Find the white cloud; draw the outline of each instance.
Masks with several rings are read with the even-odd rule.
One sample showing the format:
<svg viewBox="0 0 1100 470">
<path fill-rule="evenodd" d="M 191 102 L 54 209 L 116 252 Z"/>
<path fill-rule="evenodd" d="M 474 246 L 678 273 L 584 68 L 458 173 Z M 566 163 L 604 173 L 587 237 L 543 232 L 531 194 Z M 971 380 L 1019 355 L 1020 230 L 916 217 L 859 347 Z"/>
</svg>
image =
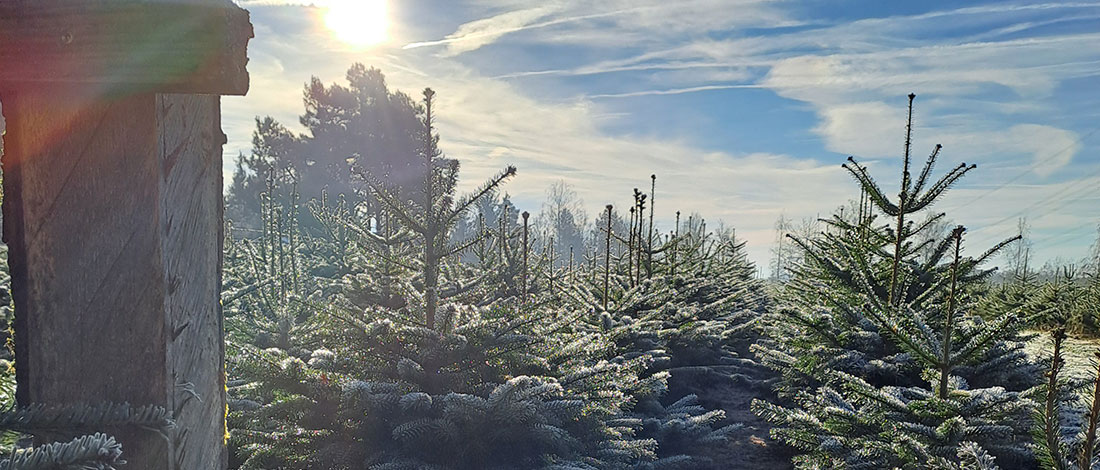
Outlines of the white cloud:
<svg viewBox="0 0 1100 470">
<path fill-rule="evenodd" d="M 673 95 L 706 91 L 725 90 L 743 88 L 762 88 L 761 86 L 753 85 L 704 85 L 702 86 L 668 89 L 646 90 L 631 92 L 604 94 L 598 94 L 586 95 L 590 99 L 625 98 L 643 96 Z"/>
<path fill-rule="evenodd" d="M 243 117 L 248 125 L 228 130 L 232 146 L 247 149 L 252 114 L 274 114 L 292 126 L 301 110 L 301 85 L 312 72 L 328 82 L 340 80 L 346 67 L 355 60 L 382 66 L 392 87 L 411 92 L 428 85 L 439 91 L 439 127 L 446 153 L 463 161 L 463 187 L 470 188 L 508 163 L 517 164 L 521 173 L 506 189 L 530 209 L 536 209 L 547 186 L 561 178 L 576 187 L 594 215 L 608 202 L 625 203 L 633 186 L 647 186 L 650 172 L 659 174 L 657 209 L 667 227 L 676 209 L 724 219 L 748 239 L 753 260 L 763 261 L 774 237 L 770 226 L 781 210 L 797 217 L 825 214 L 854 194 L 854 187 L 837 161 L 705 149 L 688 141 L 609 135 L 600 130 L 625 118 L 606 98 L 686 93 L 712 89 L 765 87 L 786 98 L 807 104 L 819 119 L 812 129 L 830 151 L 871 157 L 900 156 L 904 137 L 905 93 L 918 92 L 914 153 L 922 156 L 938 141 L 946 145 L 947 161 L 977 161 L 987 168 L 1007 165 L 1047 177 L 1072 164 L 1081 147 L 1075 133 L 1029 116 L 1050 108 L 1046 101 L 1064 81 L 1098 73 L 1100 33 L 998 41 L 995 33 L 964 43 L 904 36 L 904 31 L 978 25 L 993 15 L 1013 14 L 1010 7 L 866 20 L 750 37 L 710 38 L 703 32 L 802 24 L 769 3 L 695 0 L 681 2 L 557 1 L 533 8 L 515 0 L 484 1 L 485 18 L 460 25 L 446 38 L 406 50 L 382 51 L 369 58 L 318 39 L 261 34 L 254 42 L 252 96 L 226 105 L 227 120 Z M 585 44 L 593 53 L 561 68 L 527 73 L 516 70 L 493 79 L 463 64 L 463 54 L 499 42 L 512 33 L 515 40 L 551 46 Z M 518 77 L 626 73 L 631 87 L 569 100 L 535 99 Z M 1013 208 L 981 206 L 960 208 L 958 221 L 990 224 Z M 1011 186 L 997 191 L 997 204 L 1026 200 L 1035 190 Z M 435 56 L 431 45 L 447 48 L 444 57 Z M 959 192 L 970 197 L 981 192 L 964 186 Z M 1028 9 L 1058 10 L 1062 5 Z"/>
<path fill-rule="evenodd" d="M 1032 124 L 1022 124 L 1011 127 L 1007 132 L 1006 143 L 1012 147 L 1033 153 L 1033 160 L 1034 172 L 1039 175 L 1045 177 L 1068 165 L 1081 148 L 1081 144 L 1075 133 L 1061 129 L 1048 126 Z"/>
<path fill-rule="evenodd" d="M 1003 159 L 1007 155 L 1030 155 L 1032 164 L 1029 170 L 1040 177 L 1048 177 L 1072 162 L 1073 158 L 1082 148 L 1076 133 L 1047 125 L 1033 124 L 1017 124 L 1001 130 L 969 129 L 946 130 L 942 127 L 932 132 L 920 127 L 918 121 L 914 126 L 914 143 L 912 154 L 917 161 L 937 143 L 945 146 L 945 152 L 975 162 Z M 822 136 L 827 149 L 838 153 L 869 157 L 900 157 L 904 152 L 903 144 L 906 114 L 903 97 L 892 105 L 876 102 L 823 106 L 820 110 L 821 122 L 813 131 Z"/>
<path fill-rule="evenodd" d="M 442 39 L 410 43 L 405 48 L 414 48 L 447 45 L 447 55 L 451 56 L 475 50 L 492 43 L 508 34 L 530 30 L 553 29 L 536 39 L 547 42 L 580 44 L 594 48 L 654 42 L 672 35 L 722 30 L 744 25 L 765 24 L 773 26 L 794 26 L 802 23 L 793 20 L 769 2 L 761 0 L 680 0 L 672 3 L 662 0 L 614 0 L 599 2 L 583 0 L 565 0 L 550 2 L 536 8 L 528 8 L 524 2 L 505 0 L 485 2 L 486 7 L 496 10 L 505 9 L 509 11 L 462 24 L 455 32 Z"/>
<path fill-rule="evenodd" d="M 780 155 L 715 152 L 699 148 L 687 142 L 660 140 L 642 136 L 608 136 L 599 130 L 605 121 L 622 117 L 590 99 L 558 103 L 535 100 L 508 82 L 485 77 L 450 60 L 430 59 L 419 63 L 397 62 L 405 67 L 384 67 L 390 87 L 410 92 L 429 85 L 438 92 L 437 123 L 445 153 L 462 161 L 462 189 L 469 190 L 507 164 L 516 164 L 520 173 L 505 189 L 530 210 L 537 209 L 546 187 L 561 178 L 576 188 L 593 215 L 607 203 L 626 204 L 634 187 L 648 186 L 650 173 L 658 174 L 657 221 L 670 228 L 676 210 L 702 213 L 713 221 L 724 219 L 749 240 L 754 259 L 765 259 L 772 236 L 770 229 L 782 201 L 797 201 L 807 214 L 825 213 L 850 196 L 851 184 L 836 162 L 826 163 Z M 226 122 L 245 123 L 226 125 L 231 148 L 248 149 L 252 114 L 275 114 L 288 125 L 297 127 L 293 117 L 301 112 L 301 84 L 312 71 L 326 82 L 340 81 L 344 70 L 356 57 L 322 50 L 326 62 L 305 67 L 297 63 L 282 63 L 269 54 L 257 53 L 252 67 L 253 95 L 226 104 Z"/>
<path fill-rule="evenodd" d="M 452 34 L 441 40 L 411 43 L 405 46 L 406 49 L 441 45 L 447 45 L 447 55 L 455 55 L 475 50 L 492 43 L 504 35 L 520 31 L 532 27 L 538 27 L 535 22 L 554 12 L 555 8 L 545 6 L 511 11 L 486 18 L 473 21 L 462 25 Z"/>
<path fill-rule="evenodd" d="M 822 108 L 819 112 L 822 121 L 814 128 L 814 132 L 822 136 L 827 149 L 834 152 L 869 157 L 896 156 L 903 153 L 899 138 L 904 134 L 905 116 L 899 106 L 891 106 L 881 102 L 870 102 L 835 105 Z"/>
<path fill-rule="evenodd" d="M 810 104 L 821 119 L 813 131 L 821 136 L 827 149 L 835 152 L 875 157 L 901 155 L 905 121 L 905 94 L 913 90 L 919 94 L 914 115 L 914 155 L 919 155 L 937 143 L 944 143 L 947 154 L 973 162 L 1002 162 L 1026 155 L 1033 163 L 1031 171 L 1043 178 L 1070 164 L 1081 149 L 1076 133 L 1044 123 L 1010 124 L 1029 118 L 1018 113 L 1043 109 L 1043 103 L 1062 82 L 1096 73 L 1100 50 L 1089 45 L 1100 42 L 1100 34 L 1086 34 L 987 43 L 923 46 L 852 54 L 806 55 L 779 60 L 760 83 L 782 96 Z M 978 100 L 982 93 L 990 97 Z"/>
<path fill-rule="evenodd" d="M 810 102 L 845 102 L 856 96 L 869 94 L 896 95 L 912 90 L 925 94 L 945 96 L 964 96 L 992 86 L 1000 86 L 1011 90 L 1019 97 L 1030 99 L 1048 96 L 1061 80 L 1097 73 L 1096 61 L 1100 59 L 1100 50 L 1090 46 L 1100 42 L 1100 34 L 1086 34 L 1038 39 L 1028 39 L 990 43 L 922 46 L 855 54 L 805 55 L 780 60 L 772 67 L 762 83 L 777 90 L 783 96 Z"/>
</svg>

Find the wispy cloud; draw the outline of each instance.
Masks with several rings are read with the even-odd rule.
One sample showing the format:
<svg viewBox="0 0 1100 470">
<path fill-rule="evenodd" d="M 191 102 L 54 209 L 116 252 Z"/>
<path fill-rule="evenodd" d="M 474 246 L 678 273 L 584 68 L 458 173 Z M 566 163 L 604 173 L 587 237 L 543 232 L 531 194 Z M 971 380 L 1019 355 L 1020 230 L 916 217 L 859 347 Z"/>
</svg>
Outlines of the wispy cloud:
<svg viewBox="0 0 1100 470">
<path fill-rule="evenodd" d="M 445 57 L 472 51 L 493 43 L 505 35 L 518 32 L 616 16 L 643 10 L 647 7 L 626 8 L 617 10 L 562 17 L 539 21 L 556 12 L 560 12 L 561 8 L 545 7 L 517 10 L 474 21 L 461 25 L 456 32 L 438 40 L 408 43 L 404 48 L 409 49 L 443 45 L 447 46 Z"/>
<path fill-rule="evenodd" d="M 744 84 L 742 85 L 708 85 L 673 89 L 647 90 L 631 92 L 604 94 L 598 94 L 586 95 L 590 99 L 624 98 L 644 96 L 674 95 L 707 91 L 724 90 L 746 88 L 764 88 L 762 85 Z"/>
<path fill-rule="evenodd" d="M 313 73 L 326 81 L 339 81 L 350 62 L 363 61 L 383 68 L 392 87 L 412 91 L 430 85 L 439 92 L 439 125 L 445 151 L 463 161 L 463 185 L 472 185 L 510 162 L 520 167 L 520 176 L 506 188 L 521 203 L 536 208 L 546 186 L 561 178 L 576 186 L 593 214 L 606 203 L 626 203 L 630 188 L 646 184 L 650 173 L 658 173 L 658 211 L 667 227 L 673 210 L 698 211 L 731 224 L 749 240 L 752 259 L 764 261 L 773 238 L 772 223 L 780 211 L 798 217 L 826 214 L 855 193 L 839 164 L 848 153 L 861 156 L 881 174 L 890 174 L 898 162 L 904 125 L 904 94 L 919 93 L 915 130 L 918 155 L 943 142 L 946 162 L 979 162 L 981 171 L 949 195 L 944 205 L 958 221 L 976 228 L 975 245 L 1009 234 L 1018 211 L 1033 217 L 1038 236 L 1062 244 L 1042 256 L 1069 253 L 1084 242 L 1056 238 L 1065 230 L 1084 238 L 1100 177 L 1081 170 L 1096 141 L 1064 109 L 1088 110 L 1100 105 L 1100 98 L 1081 91 L 1072 103 L 1061 101 L 1069 86 L 1100 75 L 1100 34 L 1086 27 L 1057 29 L 1100 14 L 1100 3 L 997 4 L 855 20 L 804 18 L 792 3 L 716 0 L 587 2 L 563 0 L 533 5 L 517 0 L 471 0 L 477 5 L 454 24 L 417 37 L 441 38 L 378 51 L 368 57 L 305 31 L 264 30 L 265 17 L 256 18 L 258 33 L 252 51 L 253 94 L 245 99 L 226 98 L 227 151 L 248 151 L 252 114 L 272 114 L 293 127 L 301 107 L 301 86 Z M 657 111 L 631 109 L 631 98 L 665 96 L 662 100 L 699 100 L 704 91 L 725 97 L 739 89 L 771 96 L 767 104 L 799 109 L 807 118 L 800 129 L 777 129 L 812 141 L 795 152 L 760 152 L 683 137 L 659 136 L 633 130 L 663 117 Z M 529 48 L 555 59 L 544 69 Z M 742 117 L 728 126 L 751 124 L 752 117 Z M 255 0 L 248 4 L 290 3 Z"/>
<path fill-rule="evenodd" d="M 549 26 L 554 22 L 535 22 L 554 12 L 556 8 L 546 7 L 538 7 L 513 11 L 474 21 L 461 25 L 456 32 L 443 39 L 431 41 L 416 42 L 405 45 L 404 49 L 410 49 L 433 46 L 446 45 L 449 56 L 478 49 L 494 42 L 504 35 L 528 29 Z"/>
<path fill-rule="evenodd" d="M 789 26 L 799 24 L 777 13 L 762 1 L 747 1 L 687 0 L 671 3 L 660 0 L 648 0 L 640 2 L 594 2 L 569 0 L 538 7 L 513 10 L 462 24 L 455 32 L 441 39 L 409 43 L 404 48 L 409 49 L 436 46 L 447 46 L 446 57 L 472 51 L 493 43 L 505 35 L 519 32 L 580 23 L 586 23 L 588 30 L 605 30 L 619 37 L 631 37 L 631 33 L 623 29 L 641 29 L 647 32 L 679 33 L 689 23 L 693 29 L 703 25 L 702 31 L 766 19 L 777 25 Z M 570 37 L 574 31 L 556 31 L 551 35 L 557 42 Z M 607 43 L 589 36 L 584 39 L 589 47 L 599 47 Z M 594 21 L 608 19 L 615 27 L 607 29 L 607 23 Z M 734 10 L 738 15 L 731 15 Z M 503 2 L 510 5 L 514 2 Z"/>
</svg>

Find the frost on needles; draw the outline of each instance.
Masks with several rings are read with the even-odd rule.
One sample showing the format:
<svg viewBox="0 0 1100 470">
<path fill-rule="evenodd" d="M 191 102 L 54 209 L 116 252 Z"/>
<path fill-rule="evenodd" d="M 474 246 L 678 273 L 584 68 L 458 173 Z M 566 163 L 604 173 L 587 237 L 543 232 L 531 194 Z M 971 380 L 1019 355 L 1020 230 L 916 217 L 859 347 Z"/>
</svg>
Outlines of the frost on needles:
<svg viewBox="0 0 1100 470">
<path fill-rule="evenodd" d="M 1011 240 L 997 245 L 977 257 L 963 256 L 964 228 L 960 226 L 941 238 L 917 237 L 944 214 L 935 214 L 916 222 L 960 178 L 975 168 L 961 163 L 935 181 L 931 176 L 941 148 L 938 144 L 917 176 L 910 173 L 913 94 L 911 95 L 899 195 L 893 198 L 883 191 L 864 166 L 852 159 L 845 165 L 871 203 L 871 210 L 860 211 L 855 219 L 836 216 L 826 221 L 831 229 L 812 239 L 795 239 L 805 253 L 766 324 L 768 340 L 755 347 L 759 358 L 783 376 L 778 388 L 782 402 L 756 401 L 752 409 L 777 426 L 772 433 L 802 453 L 793 460 L 798 468 L 916 468 L 934 461 L 946 468 L 989 460 L 1010 468 L 1030 460 L 1031 401 L 1022 392 L 1037 383 L 1036 365 L 1023 354 L 1020 334 L 1024 324 L 1015 310 L 984 319 L 974 309 L 988 287 L 983 281 L 991 272 L 980 265 Z M 919 256 L 924 248 L 931 248 L 931 256 Z"/>
</svg>

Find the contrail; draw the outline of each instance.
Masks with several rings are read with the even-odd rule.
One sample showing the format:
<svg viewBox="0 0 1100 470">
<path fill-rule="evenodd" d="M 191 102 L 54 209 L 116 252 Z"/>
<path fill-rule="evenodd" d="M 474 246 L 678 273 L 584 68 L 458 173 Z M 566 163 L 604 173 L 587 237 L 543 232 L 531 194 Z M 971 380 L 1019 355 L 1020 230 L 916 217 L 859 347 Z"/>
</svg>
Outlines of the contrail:
<svg viewBox="0 0 1100 470">
<path fill-rule="evenodd" d="M 561 18 L 520 26 L 466 34 L 459 36 L 451 35 L 439 40 L 416 42 L 405 45 L 402 49 L 409 49 L 442 45 L 485 37 L 501 36 L 515 32 L 552 26 L 567 23 L 619 15 L 654 7 L 636 7 L 607 12 Z"/>
<path fill-rule="evenodd" d="M 662 90 L 649 90 L 633 92 L 588 95 L 587 97 L 591 99 L 618 98 L 624 98 L 642 96 L 665 95 L 674 95 L 706 91 L 732 89 L 751 89 L 766 88 L 765 86 L 754 84 L 740 84 L 738 85 L 712 85 Z"/>
</svg>

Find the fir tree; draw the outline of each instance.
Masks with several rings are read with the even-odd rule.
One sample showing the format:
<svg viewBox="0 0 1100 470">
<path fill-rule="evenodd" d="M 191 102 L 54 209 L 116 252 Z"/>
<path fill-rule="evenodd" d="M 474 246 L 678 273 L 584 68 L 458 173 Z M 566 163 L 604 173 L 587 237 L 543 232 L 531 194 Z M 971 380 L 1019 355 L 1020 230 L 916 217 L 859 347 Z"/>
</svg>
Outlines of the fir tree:
<svg viewBox="0 0 1100 470">
<path fill-rule="evenodd" d="M 1053 470 L 1090 470 L 1100 466 L 1097 457 L 1097 427 L 1100 422 L 1100 351 L 1095 351 L 1096 356 L 1087 380 L 1066 371 L 1065 350 L 1068 328 L 1083 323 L 1081 316 L 1095 317 L 1095 308 L 1082 309 L 1080 303 L 1081 288 L 1067 271 L 1064 277 L 1034 289 L 1024 308 L 1032 317 L 1034 323 L 1050 330 L 1051 346 L 1044 383 L 1032 390 L 1031 394 L 1040 404 L 1034 411 L 1033 435 L 1037 457 L 1042 468 Z M 1095 319 L 1087 322 L 1095 325 Z"/>
<path fill-rule="evenodd" d="M 36 405 L 18 407 L 8 404 L 6 409 L 0 413 L 0 432 L 7 434 L 21 434 L 32 435 L 48 443 L 34 447 L 9 450 L 6 458 L 0 459 L 0 470 L 41 470 L 74 469 L 112 470 L 125 467 L 121 446 L 113 437 L 98 431 L 125 428 L 158 433 L 166 439 L 179 438 L 169 412 L 162 407 L 152 406 L 134 407 L 128 404 L 101 403 L 94 405 L 81 404 L 52 406 Z"/>
<path fill-rule="evenodd" d="M 423 284 L 424 326 L 437 329 L 436 318 L 440 294 L 439 278 L 442 263 L 451 256 L 458 254 L 476 244 L 483 234 L 456 244 L 450 242 L 450 234 L 455 225 L 479 199 L 483 198 L 516 172 L 515 167 L 509 167 L 485 183 L 480 189 L 469 195 L 456 199 L 455 195 L 458 167 L 457 161 L 444 159 L 438 147 L 439 136 L 434 133 L 433 99 L 434 92 L 429 88 L 424 90 L 424 105 L 425 111 L 420 135 L 421 145 L 418 151 L 425 168 L 423 185 L 420 189 L 424 200 L 417 202 L 402 198 L 395 187 L 387 185 L 370 173 L 359 173 L 367 182 L 373 196 L 401 226 L 419 236 L 422 253 L 420 269 Z"/>
<path fill-rule="evenodd" d="M 326 295 L 324 276 L 336 277 L 341 267 L 324 266 L 326 260 L 333 260 L 337 265 L 342 264 L 334 253 L 319 252 L 317 242 L 302 230 L 298 224 L 300 207 L 297 192 L 292 189 L 286 202 L 277 201 L 277 184 L 273 177 L 269 177 L 267 190 L 260 194 L 261 208 L 261 229 L 249 237 L 229 238 L 225 244 L 222 303 L 227 319 L 227 334 L 235 341 L 242 341 L 262 348 L 275 347 L 289 350 L 309 347 L 312 316 L 308 304 L 319 300 Z M 228 233 L 233 232 L 231 224 Z"/>
<path fill-rule="evenodd" d="M 794 277 L 782 294 L 779 309 L 767 323 L 769 340 L 755 347 L 760 359 L 784 376 L 778 391 L 793 404 L 787 407 L 757 400 L 752 409 L 776 425 L 773 435 L 805 453 L 794 460 L 800 468 L 844 466 L 848 468 L 883 468 L 912 466 L 940 458 L 953 463 L 974 442 L 1004 462 L 1026 462 L 1031 456 L 1024 438 L 1031 404 L 1019 392 L 1035 384 L 1038 369 L 1022 352 L 1018 332 L 1023 325 L 1018 312 L 1002 312 L 988 321 L 977 315 L 975 307 L 991 271 L 978 267 L 1008 242 L 1003 243 L 975 258 L 962 257 L 963 228 L 957 227 L 947 239 L 917 243 L 918 235 L 943 215 L 932 216 L 919 226 L 912 221 L 973 167 L 961 163 L 935 182 L 929 179 L 941 147 L 937 145 L 917 178 L 910 174 L 912 98 L 910 94 L 910 120 L 907 130 L 899 197 L 889 198 L 865 169 L 852 158 L 845 166 L 868 196 L 874 209 L 892 219 L 889 226 L 873 226 L 874 217 L 866 217 L 856 226 L 838 215 L 826 221 L 835 228 L 812 240 L 791 237 L 805 252 L 805 260 L 794 268 Z M 936 245 L 930 256 L 919 256 L 928 244 Z"/>
</svg>

